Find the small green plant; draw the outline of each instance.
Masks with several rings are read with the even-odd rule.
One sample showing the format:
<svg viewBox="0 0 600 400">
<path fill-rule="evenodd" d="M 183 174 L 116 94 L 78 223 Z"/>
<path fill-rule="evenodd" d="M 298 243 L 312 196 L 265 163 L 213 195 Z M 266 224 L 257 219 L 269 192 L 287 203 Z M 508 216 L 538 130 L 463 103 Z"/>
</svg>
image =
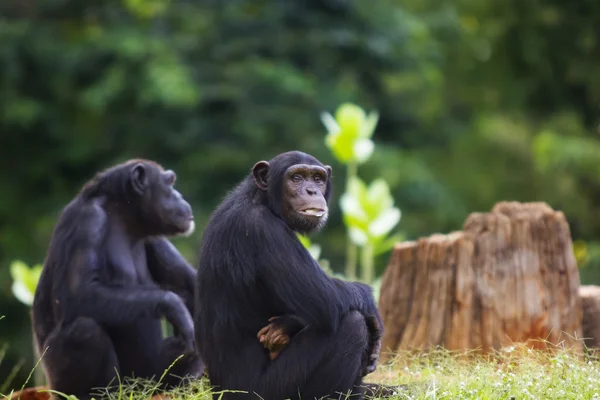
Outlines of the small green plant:
<svg viewBox="0 0 600 400">
<path fill-rule="evenodd" d="M 375 111 L 368 115 L 359 106 L 349 103 L 345 103 L 338 107 L 335 113 L 335 117 L 326 112 L 321 114 L 321 119 L 323 123 L 328 131 L 325 140 L 326 145 L 332 152 L 338 161 L 347 165 L 350 169 L 367 161 L 373 152 L 374 148 L 374 144 L 371 139 L 378 121 L 379 116 Z"/>
<path fill-rule="evenodd" d="M 30 268 L 23 262 L 19 260 L 14 260 L 10 266 L 10 272 L 13 280 L 12 289 L 13 294 L 19 301 L 28 306 L 32 305 L 35 292 L 42 270 L 42 265 L 40 264 L 35 265 Z"/>
<path fill-rule="evenodd" d="M 376 179 L 367 187 L 365 183 L 357 177 L 352 177 L 349 182 L 346 192 L 342 195 L 340 200 L 345 224 L 348 228 L 349 237 L 352 242 L 362 248 L 361 261 L 361 278 L 371 284 L 374 279 L 374 257 L 379 254 L 392 248 L 395 242 L 401 240 L 400 235 L 395 235 L 388 238 L 387 236 L 400 220 L 401 216 L 400 210 L 394 206 L 394 201 L 390 193 L 389 187 L 383 179 Z"/>
<path fill-rule="evenodd" d="M 367 116 L 362 108 L 350 103 L 346 103 L 339 106 L 335 113 L 335 117 L 325 111 L 321 115 L 321 119 L 328 132 L 325 138 L 325 143 L 339 162 L 347 166 L 347 176 L 346 187 L 352 178 L 357 177 L 359 164 L 366 162 L 374 150 L 374 144 L 371 138 L 379 118 L 377 113 L 371 113 Z M 346 255 L 346 276 L 350 279 L 357 279 L 357 245 L 348 239 Z"/>
<path fill-rule="evenodd" d="M 358 166 L 368 160 L 374 151 L 374 144 L 371 140 L 379 118 L 377 111 L 366 114 L 361 107 L 346 102 L 337 108 L 334 116 L 326 112 L 322 113 L 321 119 L 328 132 L 325 138 L 325 143 L 339 162 L 347 166 L 346 191 L 340 199 L 344 221 L 348 231 L 346 262 L 346 276 L 352 280 L 357 279 L 358 248 L 361 248 L 360 262 L 361 268 L 361 279 L 369 284 L 373 283 L 375 276 L 374 259 L 376 255 L 389 250 L 400 237 L 396 235 L 386 239 L 387 236 L 400 220 L 401 212 L 394 204 L 388 185 L 382 178 L 378 178 L 367 187 L 358 176 Z"/>
</svg>

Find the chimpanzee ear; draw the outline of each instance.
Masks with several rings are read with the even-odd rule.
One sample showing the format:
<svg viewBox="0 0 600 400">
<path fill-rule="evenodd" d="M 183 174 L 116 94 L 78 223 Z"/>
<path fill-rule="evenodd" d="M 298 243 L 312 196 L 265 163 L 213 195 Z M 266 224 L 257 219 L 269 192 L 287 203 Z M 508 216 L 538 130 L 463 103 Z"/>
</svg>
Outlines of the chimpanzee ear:
<svg viewBox="0 0 600 400">
<path fill-rule="evenodd" d="M 270 166 L 267 161 L 259 161 L 253 166 L 252 172 L 255 183 L 258 188 L 264 191 L 268 190 L 268 171 Z"/>
<path fill-rule="evenodd" d="M 140 163 L 135 165 L 131 171 L 131 182 L 132 186 L 136 193 L 142 195 L 144 192 L 148 184 L 148 175 L 145 166 Z"/>
<path fill-rule="evenodd" d="M 327 172 L 328 176 L 327 175 L 328 180 L 331 179 L 332 171 L 332 167 L 328 165 L 326 165 L 324 166 Z"/>
</svg>

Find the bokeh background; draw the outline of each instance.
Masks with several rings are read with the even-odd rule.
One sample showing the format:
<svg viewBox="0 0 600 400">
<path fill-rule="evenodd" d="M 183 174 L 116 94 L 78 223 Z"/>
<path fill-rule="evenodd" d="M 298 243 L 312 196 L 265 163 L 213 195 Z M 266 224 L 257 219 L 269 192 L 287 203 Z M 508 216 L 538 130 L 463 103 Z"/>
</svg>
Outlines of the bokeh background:
<svg viewBox="0 0 600 400">
<path fill-rule="evenodd" d="M 151 158 L 178 172 L 177 187 L 193 205 L 198 226 L 193 237 L 173 240 L 189 261 L 195 263 L 203 229 L 210 213 L 230 188 L 246 175 L 255 162 L 292 149 L 307 151 L 333 167 L 336 189 L 328 228 L 313 238 L 334 271 L 343 271 L 347 235 L 338 205 L 346 171 L 325 145 L 326 130 L 320 116 L 323 111 L 334 113 L 339 105 L 348 101 L 379 113 L 374 153 L 358 172 L 367 183 L 380 176 L 387 182 L 402 217 L 394 231 L 407 239 L 460 229 L 469 212 L 489 210 L 499 200 L 543 201 L 565 212 L 571 227 L 583 283 L 600 283 L 600 2 L 593 0 L 403 0 L 2 0 L 0 7 L 0 317 L 0 342 L 9 345 L 0 363 L 0 384 L 16 364 L 24 363 L 9 387 L 21 387 L 33 366 L 29 308 L 14 297 L 9 265 L 16 259 L 30 265 L 42 263 L 58 212 L 96 171 L 132 157 Z M 376 256 L 376 275 L 382 275 L 390 251 Z"/>
</svg>

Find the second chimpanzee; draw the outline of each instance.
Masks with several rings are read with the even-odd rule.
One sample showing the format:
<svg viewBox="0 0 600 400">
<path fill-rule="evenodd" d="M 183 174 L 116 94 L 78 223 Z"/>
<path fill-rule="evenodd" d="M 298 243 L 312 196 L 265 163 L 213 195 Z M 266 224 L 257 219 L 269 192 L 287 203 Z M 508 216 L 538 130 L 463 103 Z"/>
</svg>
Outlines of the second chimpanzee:
<svg viewBox="0 0 600 400">
<path fill-rule="evenodd" d="M 191 207 L 173 187 L 176 177 L 175 173 L 147 160 L 131 160 L 96 175 L 63 210 L 55 227 L 33 303 L 34 336 L 52 389 L 87 400 L 94 389 L 117 383 L 114 377 L 159 378 L 178 356 L 182 356 L 173 366 L 164 381 L 168 385 L 178 384 L 183 377 L 198 377 L 204 372 L 204 365 L 194 352 L 193 305 L 195 272 L 167 239 L 166 235 L 187 235 L 193 232 L 194 224 Z M 166 339 L 162 338 L 161 317 L 173 324 L 175 336 Z"/>
<path fill-rule="evenodd" d="M 203 236 L 197 280 L 195 324 L 196 342 L 201 355 L 207 365 L 211 383 L 219 391 L 226 391 L 224 399 L 254 398 L 258 395 L 265 400 L 298 399 L 311 399 L 351 392 L 360 397 L 365 390 L 362 378 L 374 369 L 377 361 L 382 331 L 381 320 L 370 289 L 367 285 L 333 279 L 326 275 L 297 238 L 296 232 L 309 233 L 324 227 L 328 217 L 328 201 L 331 190 L 331 169 L 310 155 L 300 152 L 282 153 L 269 161 L 257 162 L 252 171 L 225 199 L 213 213 Z M 257 336 L 277 341 L 283 331 L 291 338 L 283 350 L 273 352 L 268 342 L 264 348 Z M 243 391 L 247 394 L 233 394 L 232 390 Z M 371 390 L 384 388 L 371 386 Z M 385 388 L 388 395 L 391 389 Z"/>
</svg>

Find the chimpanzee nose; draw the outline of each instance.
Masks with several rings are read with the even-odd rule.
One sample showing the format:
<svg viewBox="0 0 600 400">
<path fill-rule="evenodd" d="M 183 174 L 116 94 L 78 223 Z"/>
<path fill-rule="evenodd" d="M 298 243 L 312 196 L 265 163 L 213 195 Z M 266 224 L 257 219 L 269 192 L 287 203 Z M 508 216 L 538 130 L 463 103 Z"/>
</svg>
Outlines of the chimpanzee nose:
<svg viewBox="0 0 600 400">
<path fill-rule="evenodd" d="M 307 188 L 306 189 L 307 193 L 312 196 L 313 194 L 314 196 L 317 192 L 317 190 L 315 188 L 309 187 Z"/>
<path fill-rule="evenodd" d="M 179 215 L 184 218 L 187 218 L 192 217 L 193 213 L 192 214 L 192 209 L 190 204 L 184 201 L 181 208 L 179 210 Z"/>
</svg>

